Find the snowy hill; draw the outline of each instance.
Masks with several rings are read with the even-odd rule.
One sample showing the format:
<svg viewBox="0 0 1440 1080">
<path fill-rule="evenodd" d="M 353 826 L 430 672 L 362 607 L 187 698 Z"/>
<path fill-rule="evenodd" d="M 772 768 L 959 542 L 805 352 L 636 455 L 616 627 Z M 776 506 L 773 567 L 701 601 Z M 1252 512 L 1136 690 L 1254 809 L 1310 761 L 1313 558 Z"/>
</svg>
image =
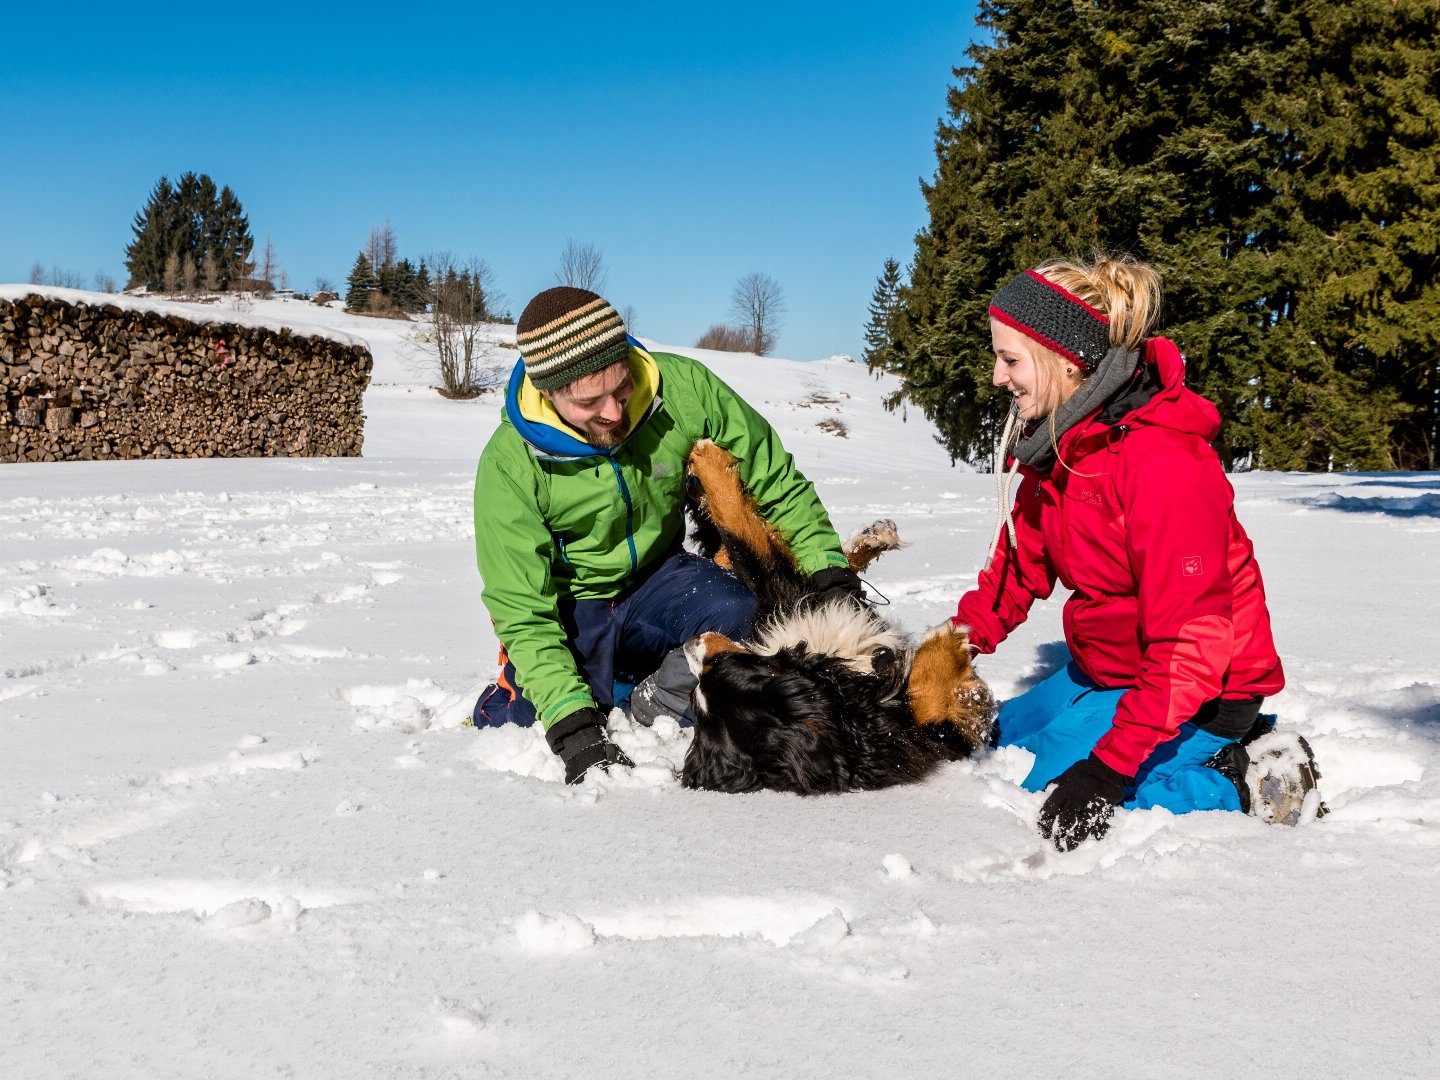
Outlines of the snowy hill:
<svg viewBox="0 0 1440 1080">
<path fill-rule="evenodd" d="M 1029 755 L 1011 750 L 948 766 L 923 787 L 815 800 L 686 792 L 673 779 L 688 736 L 673 726 L 618 731 L 637 769 L 571 789 L 537 733 L 461 727 L 497 653 L 473 561 L 471 487 L 476 456 L 499 419 L 497 395 L 451 403 L 425 388 L 414 324 L 359 318 L 295 301 L 262 301 L 246 314 L 365 338 L 376 356 L 364 458 L 7 465 L 0 469 L 0 1030 L 13 1076 L 413 1077 L 1212 1076 L 1234 1072 L 1433 1077 L 1440 1065 L 1432 1030 L 1440 979 L 1440 476 L 1236 475 L 1239 512 L 1257 545 L 1290 686 L 1269 704 L 1313 742 L 1331 816 L 1294 831 L 1232 814 L 1121 813 L 1105 842 L 1059 856 L 1033 830 L 1040 798 L 1018 788 Z M 804 363 L 675 349 L 703 359 L 772 420 L 844 531 L 891 516 L 909 543 L 867 574 L 914 632 L 946 618 L 982 561 L 996 512 L 992 477 L 951 468 L 924 418 L 883 412 L 884 383 L 845 359 Z M 1061 638 L 1057 598 L 980 667 L 1001 698 L 1054 670 Z M 496 326 L 491 351 L 497 379 L 515 360 Z"/>
</svg>

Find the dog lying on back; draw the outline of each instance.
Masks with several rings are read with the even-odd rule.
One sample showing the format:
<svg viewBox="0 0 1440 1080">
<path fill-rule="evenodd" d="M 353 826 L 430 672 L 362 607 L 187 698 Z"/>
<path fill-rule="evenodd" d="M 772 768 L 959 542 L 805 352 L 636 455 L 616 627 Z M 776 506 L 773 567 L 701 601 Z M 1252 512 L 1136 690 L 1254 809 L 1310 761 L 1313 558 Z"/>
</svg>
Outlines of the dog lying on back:
<svg viewBox="0 0 1440 1080">
<path fill-rule="evenodd" d="M 685 654 L 699 681 L 693 695 L 694 735 L 681 775 L 684 786 L 738 793 L 764 789 L 813 794 L 880 788 L 924 779 L 941 761 L 965 756 L 989 741 L 995 706 L 987 687 L 974 672 L 966 635 L 947 622 L 929 632 L 916 648 L 896 626 L 859 600 L 822 598 L 797 566 L 786 542 L 764 521 L 739 476 L 734 456 L 707 440 L 695 446 L 687 466 L 699 492 L 692 502 L 701 542 L 757 596 L 759 610 L 751 641 L 741 644 L 711 632 L 686 643 Z M 857 572 L 884 551 L 900 546 L 894 523 L 882 520 L 862 531 L 845 544 L 846 555 Z"/>
</svg>

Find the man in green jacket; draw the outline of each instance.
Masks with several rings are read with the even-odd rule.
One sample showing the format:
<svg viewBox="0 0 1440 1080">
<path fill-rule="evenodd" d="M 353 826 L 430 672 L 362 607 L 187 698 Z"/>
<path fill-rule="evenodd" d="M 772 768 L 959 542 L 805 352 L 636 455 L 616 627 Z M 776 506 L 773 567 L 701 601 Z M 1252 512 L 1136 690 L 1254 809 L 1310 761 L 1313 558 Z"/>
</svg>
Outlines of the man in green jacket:
<svg viewBox="0 0 1440 1080">
<path fill-rule="evenodd" d="M 605 736 L 605 718 L 615 703 L 616 685 L 642 680 L 632 696 L 632 715 L 645 722 L 661 711 L 683 715 L 694 681 L 678 647 L 701 632 L 716 631 L 741 640 L 749 634 L 755 600 L 728 571 L 684 550 L 685 459 L 696 442 L 706 437 L 732 453 L 765 518 L 786 536 L 802 569 L 812 574 L 817 587 L 863 596 L 822 504 L 767 421 L 700 363 L 682 356 L 648 351 L 627 334 L 615 307 L 588 290 L 560 286 L 540 293 L 527 304 L 516 329 L 521 358 L 511 377 L 500 425 L 481 454 L 474 493 L 476 547 L 485 603 L 502 646 L 502 674 L 481 696 L 475 708 L 476 725 L 543 724 L 551 749 L 565 762 L 567 783 L 579 783 L 589 768 L 631 763 Z"/>
</svg>

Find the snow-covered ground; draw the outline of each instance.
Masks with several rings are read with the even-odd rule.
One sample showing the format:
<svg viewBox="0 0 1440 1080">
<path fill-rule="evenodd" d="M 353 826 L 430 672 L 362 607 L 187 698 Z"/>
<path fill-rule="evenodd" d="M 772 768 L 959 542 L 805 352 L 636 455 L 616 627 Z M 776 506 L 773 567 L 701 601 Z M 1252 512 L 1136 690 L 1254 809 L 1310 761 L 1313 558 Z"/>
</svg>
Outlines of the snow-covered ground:
<svg viewBox="0 0 1440 1080">
<path fill-rule="evenodd" d="M 685 792 L 674 779 L 688 736 L 673 726 L 631 730 L 617 713 L 618 738 L 639 764 L 633 772 L 568 789 L 538 733 L 461 727 L 497 653 L 471 555 L 474 459 L 498 420 L 498 398 L 445 402 L 413 371 L 413 326 L 273 300 L 248 312 L 365 337 L 376 353 L 364 459 L 152 461 L 0 466 L 0 1059 L 12 1077 L 871 1077 L 1436 1076 L 1440 948 L 1440 475 L 1236 475 L 1239 511 L 1258 547 L 1290 685 L 1271 705 L 1314 744 L 1331 816 L 1293 831 L 1234 814 L 1122 813 L 1105 841 L 1059 856 L 1033 830 L 1040 798 L 1018 788 L 1028 755 L 1012 750 L 948 766 L 924 786 L 820 799 Z M 909 542 L 867 575 L 915 633 L 943 619 L 973 579 L 994 522 L 993 478 L 951 468 L 923 418 L 880 409 L 888 387 L 845 359 L 809 363 L 698 353 L 773 421 L 845 531 L 889 515 Z M 1059 600 L 1045 604 L 981 671 L 1003 698 L 1053 670 L 1060 652 Z"/>
</svg>

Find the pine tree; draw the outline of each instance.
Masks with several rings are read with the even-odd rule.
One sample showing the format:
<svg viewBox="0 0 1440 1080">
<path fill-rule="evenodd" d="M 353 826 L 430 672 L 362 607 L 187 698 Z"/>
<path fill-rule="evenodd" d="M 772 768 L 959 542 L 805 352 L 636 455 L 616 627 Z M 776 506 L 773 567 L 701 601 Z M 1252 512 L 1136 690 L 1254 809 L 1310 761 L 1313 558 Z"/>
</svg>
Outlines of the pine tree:
<svg viewBox="0 0 1440 1080">
<path fill-rule="evenodd" d="M 169 243 L 177 208 L 175 193 L 167 178 L 162 176 L 153 189 L 145 205 L 135 216 L 132 227 L 135 239 L 126 248 L 125 264 L 130 276 L 128 287 L 147 286 L 153 290 L 163 287 L 166 261 L 171 252 Z"/>
<path fill-rule="evenodd" d="M 1272 402 L 1265 438 L 1268 467 L 1321 469 L 1333 467 L 1435 469 L 1440 443 L 1440 170 L 1440 47 L 1434 5 L 1423 0 L 1351 0 L 1331 5 L 1293 1 L 1280 6 L 1303 27 L 1303 42 L 1290 61 L 1291 78 L 1276 83 L 1266 120 L 1275 129 L 1293 132 L 1285 189 L 1284 260 L 1291 316 L 1275 328 L 1284 349 L 1266 370 L 1263 385 Z"/>
<path fill-rule="evenodd" d="M 166 286 L 166 264 L 173 255 L 176 259 L 174 281 L 205 278 L 207 255 L 214 261 L 219 288 L 227 288 L 230 281 L 248 276 L 253 242 L 250 236 L 248 222 L 238 199 L 228 187 L 218 190 L 209 176 L 187 172 L 173 185 L 162 175 L 133 224 L 134 239 L 126 250 L 126 266 L 129 273 L 129 288 L 143 285 L 155 290 Z"/>
<path fill-rule="evenodd" d="M 254 242 L 249 230 L 248 220 L 242 210 L 240 202 L 231 189 L 226 185 L 220 191 L 213 214 L 207 221 L 206 244 L 215 254 L 222 289 L 228 287 L 230 281 L 251 278 L 254 272 L 253 253 Z"/>
<path fill-rule="evenodd" d="M 869 307 L 869 320 L 865 329 L 865 348 L 863 358 L 869 369 L 874 373 L 891 371 L 894 364 L 892 321 L 899 301 L 900 269 L 899 263 L 893 257 L 886 259 L 882 272 L 876 284 Z"/>
<path fill-rule="evenodd" d="M 380 279 L 372 267 L 371 261 L 366 251 L 361 250 L 347 279 L 348 288 L 345 298 L 346 311 L 361 312 L 368 310 L 371 295 L 380 289 Z"/>
<path fill-rule="evenodd" d="M 901 394 L 934 418 L 953 456 L 984 460 L 1004 410 L 989 381 L 987 300 L 1014 272 L 1052 256 L 1085 257 L 1097 249 L 1132 253 L 1159 265 L 1167 283 L 1166 332 L 1187 354 L 1189 384 L 1216 402 L 1225 421 L 1220 448 L 1226 461 L 1268 467 L 1381 467 L 1387 446 L 1433 447 L 1435 371 L 1435 152 L 1437 67 L 1432 19 L 1427 37 L 1425 0 L 1281 0 L 1262 6 L 1243 0 L 1136 0 L 1127 4 L 1075 5 L 1069 0 L 982 0 L 980 21 L 994 41 L 968 50 L 971 66 L 959 69 L 936 140 L 937 174 L 923 189 L 931 215 L 893 320 L 892 368 L 906 380 Z M 1403 307 L 1406 332 L 1394 330 Z M 1335 239 L 1347 241 L 1337 261 Z"/>
</svg>

